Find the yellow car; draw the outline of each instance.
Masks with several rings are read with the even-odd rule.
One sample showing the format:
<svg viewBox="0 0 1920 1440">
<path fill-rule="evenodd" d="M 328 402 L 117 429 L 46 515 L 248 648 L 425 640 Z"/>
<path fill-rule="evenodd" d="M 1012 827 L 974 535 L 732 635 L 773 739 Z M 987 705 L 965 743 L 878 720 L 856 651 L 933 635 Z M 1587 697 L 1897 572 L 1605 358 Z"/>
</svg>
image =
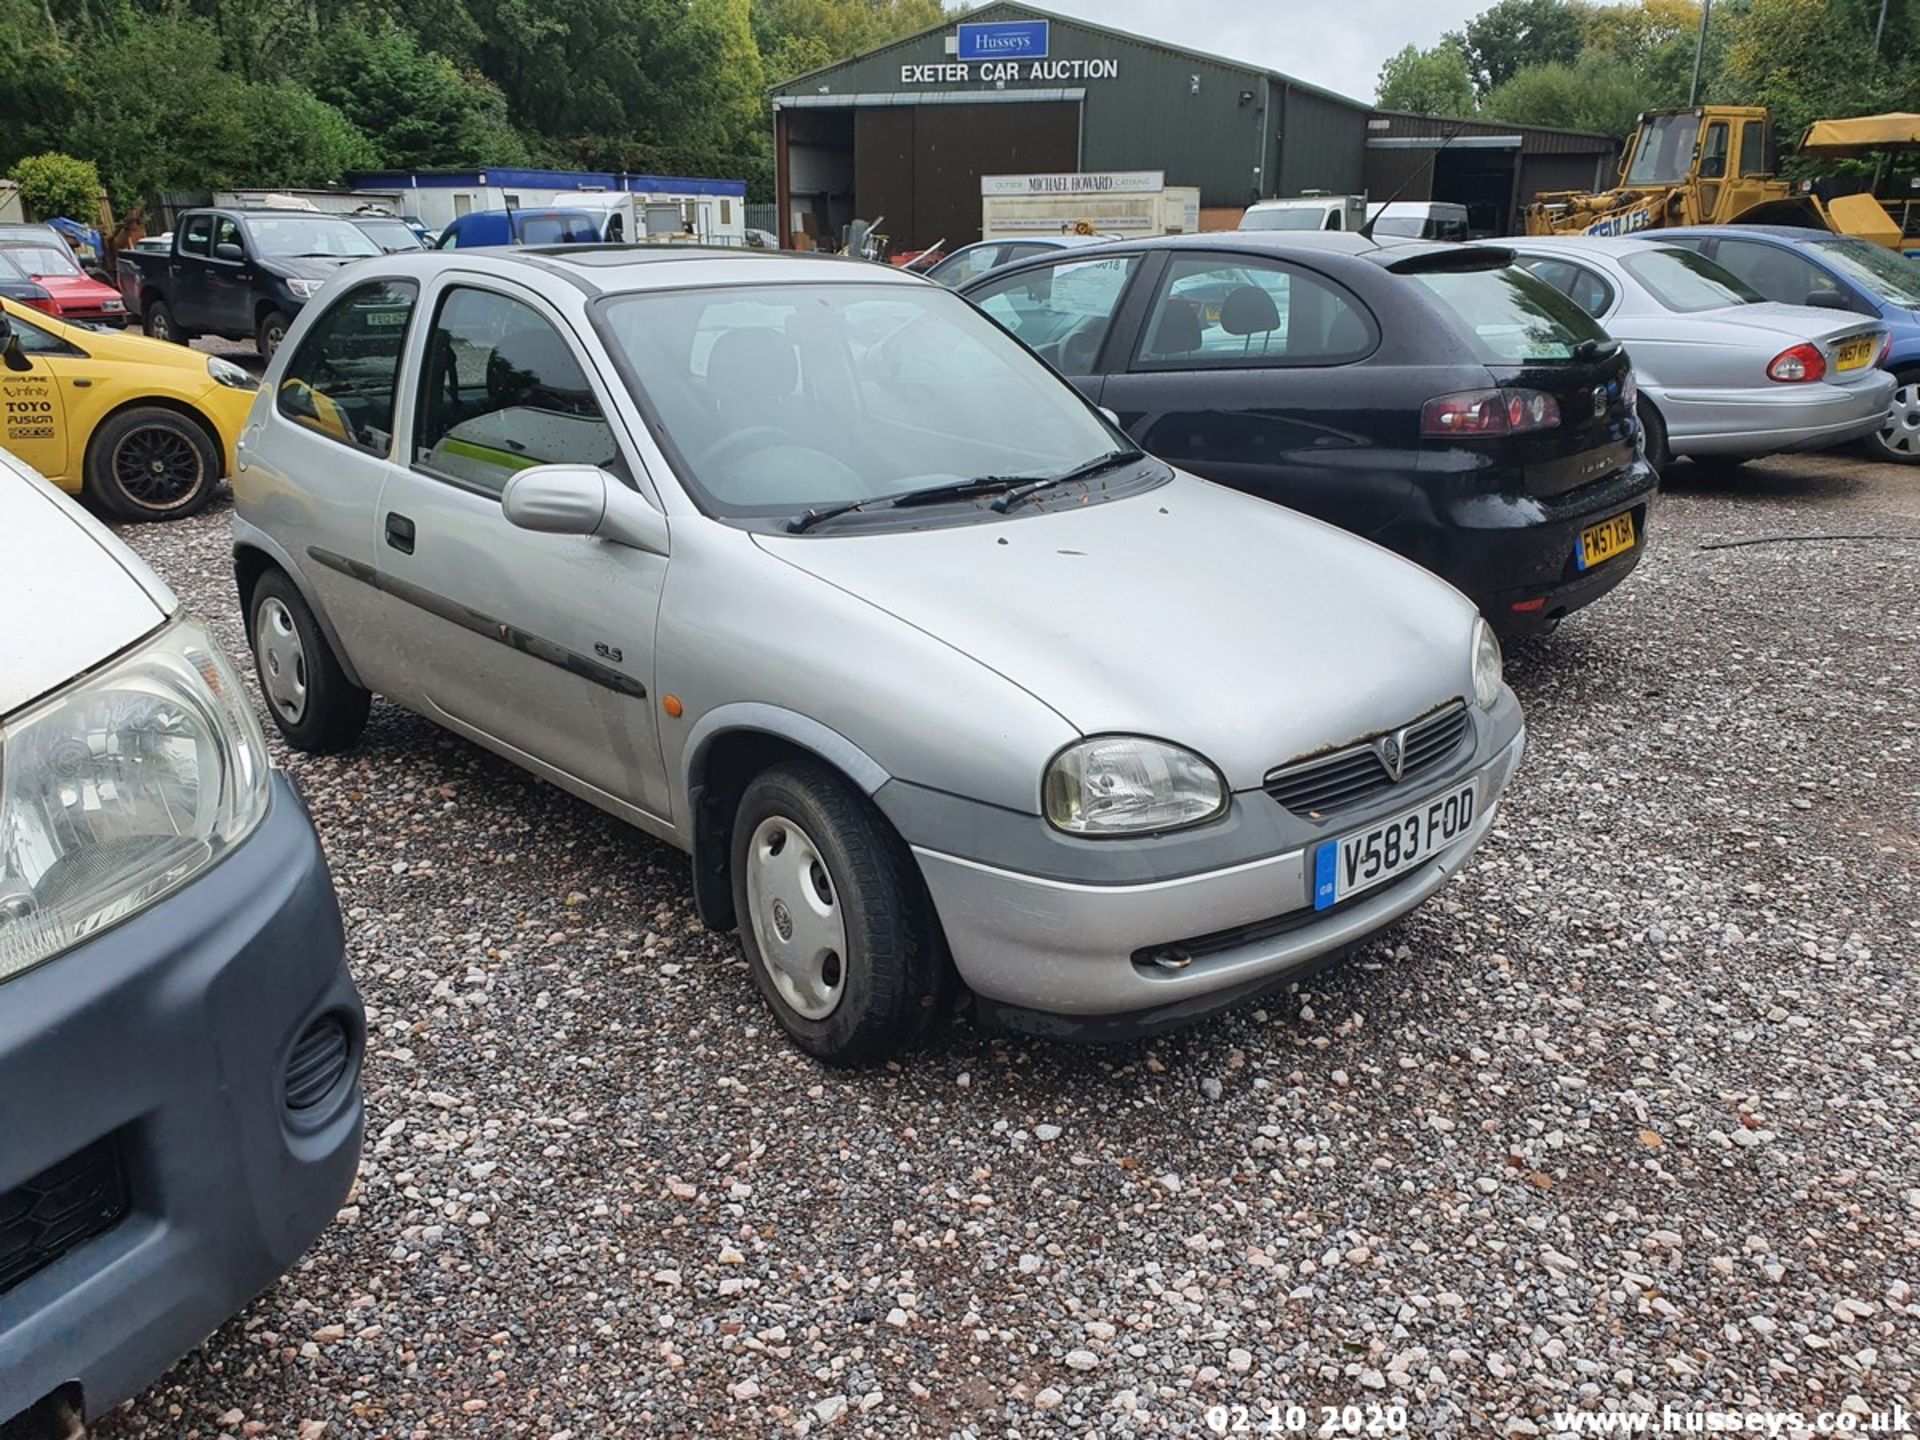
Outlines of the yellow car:
<svg viewBox="0 0 1920 1440">
<path fill-rule="evenodd" d="M 259 385 L 255 376 L 229 361 L 163 341 L 63 323 L 15 302 L 0 297 L 0 445 L 69 493 L 83 494 L 114 518 L 139 521 L 178 518 L 202 508 L 233 465 L 234 447 Z"/>
</svg>

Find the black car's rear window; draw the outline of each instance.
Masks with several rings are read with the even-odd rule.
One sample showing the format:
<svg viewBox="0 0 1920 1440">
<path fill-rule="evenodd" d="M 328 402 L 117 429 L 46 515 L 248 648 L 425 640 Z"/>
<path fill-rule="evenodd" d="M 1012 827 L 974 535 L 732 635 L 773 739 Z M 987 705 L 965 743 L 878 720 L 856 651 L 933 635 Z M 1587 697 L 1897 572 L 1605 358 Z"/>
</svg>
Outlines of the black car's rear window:
<svg viewBox="0 0 1920 1440">
<path fill-rule="evenodd" d="M 1504 364 L 1570 361 L 1577 346 L 1588 340 L 1605 341 L 1605 333 L 1592 318 L 1561 293 L 1520 269 L 1510 268 L 1424 271 L 1408 275 L 1409 282 L 1423 286 L 1453 314 L 1483 362 Z"/>
</svg>

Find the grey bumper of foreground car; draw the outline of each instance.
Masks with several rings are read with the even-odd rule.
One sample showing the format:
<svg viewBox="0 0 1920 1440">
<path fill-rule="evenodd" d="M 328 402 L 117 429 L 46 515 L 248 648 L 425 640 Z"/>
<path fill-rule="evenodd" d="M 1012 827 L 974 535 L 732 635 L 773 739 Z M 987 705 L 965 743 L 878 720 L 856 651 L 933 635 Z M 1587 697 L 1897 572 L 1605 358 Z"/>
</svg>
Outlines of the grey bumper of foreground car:
<svg viewBox="0 0 1920 1440">
<path fill-rule="evenodd" d="M 365 1016 L 345 964 L 340 912 L 314 829 L 290 781 L 275 773 L 269 812 L 256 831 L 197 880 L 116 927 L 0 987 L 0 1426 L 63 1389 L 93 1417 L 146 1387 L 295 1262 L 334 1216 L 357 1171 L 363 1116 L 359 1082 Z"/>
<path fill-rule="evenodd" d="M 1460 764 L 1314 828 L 1312 838 L 1283 851 L 1145 883 L 1101 884 L 1042 876 L 915 845 L 914 850 L 962 978 L 985 1017 L 1019 1029 L 1085 1039 L 1121 1038 L 1184 1024 L 1310 972 L 1418 906 L 1456 872 L 1486 836 L 1524 747 L 1524 733 L 1510 699 L 1502 707 L 1503 726 L 1484 719 L 1480 740 Z M 1470 780 L 1476 787 L 1475 819 L 1459 840 L 1385 884 L 1321 912 L 1313 909 L 1314 847 L 1451 792 Z M 1244 804 L 1278 806 L 1269 796 L 1252 791 Z M 1178 950 L 1185 962 L 1172 968 L 1155 957 Z"/>
</svg>

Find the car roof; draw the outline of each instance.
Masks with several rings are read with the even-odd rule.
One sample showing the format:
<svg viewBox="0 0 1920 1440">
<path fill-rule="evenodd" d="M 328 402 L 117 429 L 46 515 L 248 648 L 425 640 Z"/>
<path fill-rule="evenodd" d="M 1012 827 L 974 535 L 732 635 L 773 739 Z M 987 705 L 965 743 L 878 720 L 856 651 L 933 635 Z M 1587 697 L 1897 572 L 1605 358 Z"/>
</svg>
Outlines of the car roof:
<svg viewBox="0 0 1920 1440">
<path fill-rule="evenodd" d="M 627 243 L 484 247 L 403 252 L 362 262 L 366 269 L 431 276 L 446 271 L 492 273 L 535 286 L 558 279 L 589 299 L 608 294 L 739 284 L 830 283 L 898 283 L 943 288 L 898 268 L 847 256 L 700 245 Z"/>
<path fill-rule="evenodd" d="M 1354 231 L 1289 231 L 1236 229 L 1150 237 L 1105 243 L 1102 250 L 1222 250 L 1280 258 L 1315 259 L 1331 254 L 1368 260 L 1383 267 L 1426 254 L 1457 249 L 1452 243 L 1390 236 L 1377 240 Z M 1037 259 L 1015 264 L 1037 264 Z M 1492 248 L 1498 248 L 1502 242 L 1494 242 Z"/>
<path fill-rule="evenodd" d="M 1854 240 L 1860 243 L 1872 243 L 1853 237 L 1813 227 L 1755 224 L 1749 224 L 1686 227 L 1690 233 L 1717 237 L 1736 238 L 1744 236 L 1756 236 L 1789 242 L 1805 242 L 1819 240 Z"/>
<path fill-rule="evenodd" d="M 1672 238 L 1655 234 L 1615 237 L 1594 237 L 1582 235 L 1519 236 L 1490 241 L 1470 243 L 1510 248 L 1519 251 L 1560 251 L 1572 254 L 1603 258 L 1613 257 L 1673 246 Z"/>
<path fill-rule="evenodd" d="M 0 228 L 0 241 L 43 241 L 49 239 L 60 239 L 59 233 L 49 225 L 39 224 L 2 224 Z"/>
</svg>

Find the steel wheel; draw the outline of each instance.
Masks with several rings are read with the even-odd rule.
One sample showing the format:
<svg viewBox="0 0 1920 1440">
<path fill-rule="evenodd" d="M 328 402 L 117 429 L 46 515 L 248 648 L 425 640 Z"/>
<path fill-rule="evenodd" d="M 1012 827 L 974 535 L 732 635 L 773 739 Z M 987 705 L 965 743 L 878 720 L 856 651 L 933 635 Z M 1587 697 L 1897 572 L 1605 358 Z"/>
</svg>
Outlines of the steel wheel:
<svg viewBox="0 0 1920 1440">
<path fill-rule="evenodd" d="M 746 892 L 753 934 L 771 980 L 784 1002 L 805 1019 L 818 1021 L 830 1016 L 840 1003 L 846 984 L 847 930 L 840 903 L 817 845 L 803 829 L 787 817 L 776 815 L 763 820 L 753 833 L 747 851 Z"/>
<path fill-rule="evenodd" d="M 278 597 L 268 596 L 261 602 L 256 616 L 254 641 L 258 671 L 264 693 L 279 718 L 289 724 L 298 725 L 307 710 L 308 688 L 306 658 L 300 635 L 290 611 Z"/>
<path fill-rule="evenodd" d="M 1878 436 L 1878 445 L 1889 457 L 1910 463 L 1920 462 L 1920 379 L 1904 377 L 1904 382 L 1894 392 L 1886 422 Z"/>
<path fill-rule="evenodd" d="M 163 308 L 155 311 L 149 316 L 146 329 L 151 338 L 169 342 L 175 341 L 170 315 Z"/>
<path fill-rule="evenodd" d="M 152 425 L 130 431 L 115 445 L 111 462 L 115 481 L 126 496 L 148 510 L 159 513 L 189 505 L 200 496 L 206 477 L 203 458 L 188 438 L 175 429 Z"/>
</svg>

